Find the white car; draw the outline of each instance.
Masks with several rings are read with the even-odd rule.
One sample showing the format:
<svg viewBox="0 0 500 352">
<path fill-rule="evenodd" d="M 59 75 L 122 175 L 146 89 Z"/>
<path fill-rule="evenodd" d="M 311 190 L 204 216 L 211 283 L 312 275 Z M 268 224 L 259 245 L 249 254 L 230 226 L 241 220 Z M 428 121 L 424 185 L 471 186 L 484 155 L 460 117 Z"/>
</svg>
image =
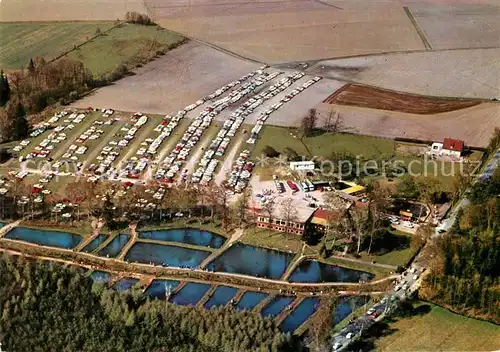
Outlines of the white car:
<svg viewBox="0 0 500 352">
<path fill-rule="evenodd" d="M 346 339 L 350 339 L 355 335 L 351 332 L 350 332 L 346 335 Z"/>
</svg>

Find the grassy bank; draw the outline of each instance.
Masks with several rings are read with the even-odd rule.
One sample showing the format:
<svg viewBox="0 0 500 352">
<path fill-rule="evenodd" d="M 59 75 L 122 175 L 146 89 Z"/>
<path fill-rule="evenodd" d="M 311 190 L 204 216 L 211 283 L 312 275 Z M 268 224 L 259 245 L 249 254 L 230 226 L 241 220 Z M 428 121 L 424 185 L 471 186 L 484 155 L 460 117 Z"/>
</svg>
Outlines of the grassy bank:
<svg viewBox="0 0 500 352">
<path fill-rule="evenodd" d="M 375 349 L 381 351 L 479 351 L 498 350 L 500 346 L 500 326 L 454 314 L 440 307 L 427 303 L 420 302 L 417 306 L 417 314 L 408 318 L 402 318 L 390 323 L 386 335 L 375 341 Z"/>
</svg>

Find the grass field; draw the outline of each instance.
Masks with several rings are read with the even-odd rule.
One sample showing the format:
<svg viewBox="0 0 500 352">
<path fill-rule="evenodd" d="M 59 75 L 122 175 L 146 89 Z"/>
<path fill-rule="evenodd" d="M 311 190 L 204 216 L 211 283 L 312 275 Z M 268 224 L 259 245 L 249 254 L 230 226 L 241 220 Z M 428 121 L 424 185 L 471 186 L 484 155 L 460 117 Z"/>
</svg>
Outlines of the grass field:
<svg viewBox="0 0 500 352">
<path fill-rule="evenodd" d="M 419 310 L 425 311 L 420 315 L 402 319 L 390 324 L 391 331 L 386 335 L 375 341 L 376 350 L 381 351 L 488 351 L 500 349 L 500 326 L 454 314 L 442 308 L 426 303 L 419 303 Z"/>
<path fill-rule="evenodd" d="M 0 46 L 2 49 L 0 52 L 0 68 L 6 70 L 26 68 L 30 58 L 37 57 L 42 57 L 46 60 L 49 60 L 87 40 L 95 34 L 97 27 L 103 32 L 113 26 L 112 22 L 92 22 L 90 23 L 0 23 Z"/>
<path fill-rule="evenodd" d="M 157 51 L 165 51 L 183 40 L 181 36 L 172 33 L 166 30 L 157 30 L 157 26 L 145 26 L 127 24 L 116 28 L 102 36 L 95 39 L 74 51 L 67 56 L 80 61 L 92 72 L 94 76 L 99 76 L 113 71 L 121 65 L 125 65 L 129 68 L 132 68 L 147 61 L 155 55 Z"/>
<path fill-rule="evenodd" d="M 273 126 L 264 126 L 253 152 L 253 157 L 260 156 L 265 146 L 270 145 L 280 152 L 283 152 L 284 148 L 288 147 L 294 150 L 300 155 L 304 155 L 320 157 L 329 157 L 335 152 L 341 153 L 348 152 L 363 159 L 371 158 L 378 159 L 381 155 L 391 156 L 394 152 L 394 141 L 388 139 L 366 136 L 335 133 L 324 133 L 305 138 L 301 141 L 296 130 Z"/>
</svg>

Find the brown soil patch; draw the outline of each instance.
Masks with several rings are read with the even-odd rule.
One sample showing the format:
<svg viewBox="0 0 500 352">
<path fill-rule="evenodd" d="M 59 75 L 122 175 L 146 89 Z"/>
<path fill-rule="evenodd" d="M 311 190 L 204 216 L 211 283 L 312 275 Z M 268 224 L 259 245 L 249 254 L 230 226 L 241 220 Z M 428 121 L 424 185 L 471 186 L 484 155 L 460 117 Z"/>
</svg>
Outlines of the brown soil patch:
<svg viewBox="0 0 500 352">
<path fill-rule="evenodd" d="M 480 101 L 468 100 L 447 99 L 405 94 L 361 85 L 347 85 L 335 92 L 324 101 L 324 103 L 354 106 L 383 110 L 396 111 L 415 114 L 432 114 L 452 111 L 471 107 L 480 104 Z"/>
</svg>

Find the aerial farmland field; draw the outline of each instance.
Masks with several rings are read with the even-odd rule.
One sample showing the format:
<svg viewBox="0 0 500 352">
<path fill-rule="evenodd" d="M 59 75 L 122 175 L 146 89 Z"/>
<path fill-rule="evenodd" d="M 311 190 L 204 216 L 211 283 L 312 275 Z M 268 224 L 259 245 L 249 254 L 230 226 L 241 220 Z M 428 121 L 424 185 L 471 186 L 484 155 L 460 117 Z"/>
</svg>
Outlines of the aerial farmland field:
<svg viewBox="0 0 500 352">
<path fill-rule="evenodd" d="M 322 61 L 316 62 L 308 69 L 309 73 L 342 80 L 346 80 L 375 86 L 392 90 L 424 95 L 452 97 L 483 98 L 487 99 L 500 96 L 500 88 L 498 84 L 500 77 L 500 48 L 490 49 L 450 50 L 445 51 L 409 53 L 398 53 Z"/>
<path fill-rule="evenodd" d="M 14 69 L 26 68 L 30 58 L 36 57 L 42 57 L 47 61 L 68 50 L 72 49 L 74 45 L 78 45 L 86 41 L 91 37 L 95 35 L 97 28 L 104 31 L 113 26 L 112 22 L 87 22 L 83 23 L 0 23 L 0 46 L 2 49 L 0 53 L 0 67 L 5 70 Z"/>
<path fill-rule="evenodd" d="M 112 0 L 46 0 L 42 1 L 24 0 L 3 0 L 0 3 L 0 22 L 47 21 L 77 21 L 108 20 L 113 21 L 117 19 L 123 19 L 127 11 L 135 11 L 144 13 L 146 11 L 141 0 L 122 0 L 118 1 Z"/>
<path fill-rule="evenodd" d="M 173 11 L 163 8 L 163 1 L 148 1 L 147 4 L 153 13 L 155 21 L 166 28 L 215 44 L 244 56 L 270 63 L 274 63 L 396 51 L 421 50 L 426 49 L 402 7 L 394 6 L 358 4 L 341 9 L 309 0 L 300 2 L 288 1 L 279 2 L 280 6 L 270 2 L 262 2 L 256 7 L 251 4 L 238 4 L 232 1 L 233 7 L 223 12 L 220 5 L 212 4 L 213 11 L 203 10 L 196 6 L 186 7 L 182 10 Z M 204 9 L 210 5 L 204 2 Z"/>
<path fill-rule="evenodd" d="M 317 107 L 320 116 L 334 110 L 340 114 L 345 132 L 389 138 L 395 138 L 399 137 L 415 139 L 440 141 L 447 137 L 460 139 L 465 141 L 467 145 L 477 147 L 486 147 L 494 127 L 500 125 L 500 111 L 496 103 L 483 103 L 478 105 L 458 110 L 428 115 L 410 114 L 401 112 L 340 105 L 320 104 Z"/>
<path fill-rule="evenodd" d="M 136 70 L 134 75 L 120 80 L 110 86 L 104 87 L 92 94 L 74 103 L 75 107 L 84 107 L 91 106 L 100 107 L 104 106 L 127 111 L 137 111 L 162 114 L 171 113 L 199 99 L 210 92 L 258 67 L 256 64 L 238 59 L 208 47 L 196 43 L 190 42 L 172 50 L 161 57 Z"/>
<path fill-rule="evenodd" d="M 83 62 L 86 68 L 90 69 L 94 76 L 98 77 L 104 74 L 111 72 L 121 65 L 125 65 L 130 68 L 134 67 L 138 64 L 148 60 L 148 58 L 154 57 L 157 51 L 165 51 L 183 41 L 183 37 L 163 29 L 158 30 L 156 26 L 145 26 L 126 24 L 113 29 L 105 35 L 96 38 L 68 54 L 68 57 Z"/>
</svg>

